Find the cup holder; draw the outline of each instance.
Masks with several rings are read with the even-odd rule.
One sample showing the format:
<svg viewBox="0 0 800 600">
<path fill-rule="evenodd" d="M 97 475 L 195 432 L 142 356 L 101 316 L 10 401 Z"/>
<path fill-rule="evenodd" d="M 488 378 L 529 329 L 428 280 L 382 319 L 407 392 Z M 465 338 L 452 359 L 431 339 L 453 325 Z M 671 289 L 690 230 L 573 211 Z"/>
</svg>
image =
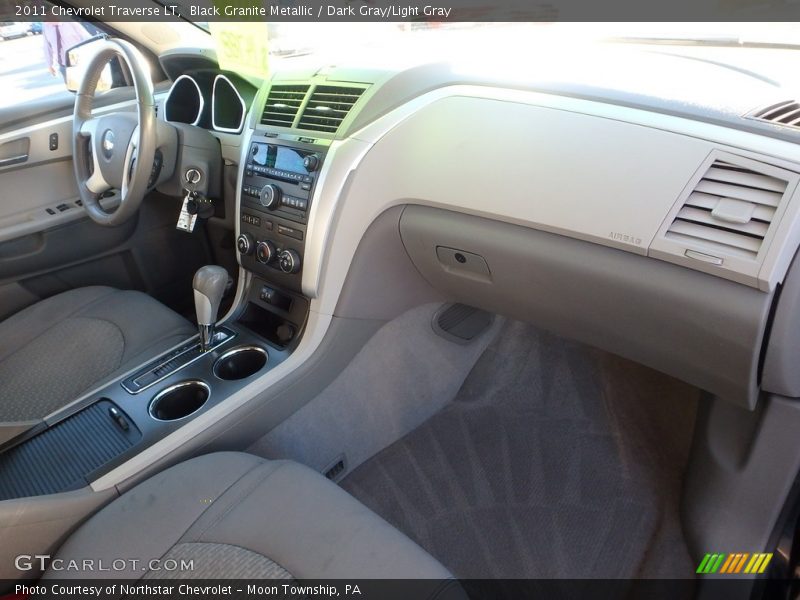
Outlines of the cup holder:
<svg viewBox="0 0 800 600">
<path fill-rule="evenodd" d="M 225 353 L 215 362 L 213 371 L 216 376 L 221 379 L 230 381 L 244 379 L 251 376 L 259 371 L 266 365 L 268 358 L 268 354 L 263 348 L 256 346 L 241 346 L 232 349 Z"/>
<path fill-rule="evenodd" d="M 210 394 L 210 387 L 201 381 L 191 380 L 179 383 L 164 389 L 155 396 L 150 404 L 149 411 L 153 418 L 160 421 L 173 421 L 187 417 L 200 409 L 208 399 Z"/>
</svg>

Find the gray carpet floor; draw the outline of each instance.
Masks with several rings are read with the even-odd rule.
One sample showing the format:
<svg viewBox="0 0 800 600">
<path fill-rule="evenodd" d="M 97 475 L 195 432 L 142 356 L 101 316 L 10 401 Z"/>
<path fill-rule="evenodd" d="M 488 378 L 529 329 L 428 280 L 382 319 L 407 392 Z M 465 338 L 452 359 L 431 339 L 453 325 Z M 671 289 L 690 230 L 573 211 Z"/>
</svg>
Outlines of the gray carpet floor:
<svg viewBox="0 0 800 600">
<path fill-rule="evenodd" d="M 686 464 L 699 392 L 695 388 L 620 358 L 575 344 L 517 322 L 509 322 L 481 357 L 452 401 L 420 426 L 361 465 L 341 482 L 343 487 L 422 546 L 460 578 L 567 578 L 692 577 L 695 569 L 685 547 L 678 516 L 681 478 Z"/>
<path fill-rule="evenodd" d="M 469 373 L 500 329 L 503 320 L 499 319 L 468 345 L 460 345 L 447 340 L 434 333 L 430 322 L 441 305 L 427 304 L 416 307 L 388 323 L 371 338 L 353 360 L 325 390 L 294 414 L 254 443 L 247 451 L 271 459 L 292 459 L 321 472 L 342 457 L 347 466 L 343 474 L 355 468 L 426 421 L 454 398 Z"/>
</svg>

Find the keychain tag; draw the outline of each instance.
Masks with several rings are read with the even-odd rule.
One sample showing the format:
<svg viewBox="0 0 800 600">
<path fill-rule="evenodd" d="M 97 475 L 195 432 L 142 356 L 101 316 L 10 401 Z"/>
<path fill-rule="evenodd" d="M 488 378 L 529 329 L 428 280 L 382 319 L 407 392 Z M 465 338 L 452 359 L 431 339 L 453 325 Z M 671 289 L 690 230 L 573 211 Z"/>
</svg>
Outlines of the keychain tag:
<svg viewBox="0 0 800 600">
<path fill-rule="evenodd" d="M 193 199 L 191 193 L 187 193 L 183 202 L 176 226 L 176 230 L 192 233 L 197 220 L 197 213 L 192 214 L 188 209 L 188 205 Z"/>
</svg>

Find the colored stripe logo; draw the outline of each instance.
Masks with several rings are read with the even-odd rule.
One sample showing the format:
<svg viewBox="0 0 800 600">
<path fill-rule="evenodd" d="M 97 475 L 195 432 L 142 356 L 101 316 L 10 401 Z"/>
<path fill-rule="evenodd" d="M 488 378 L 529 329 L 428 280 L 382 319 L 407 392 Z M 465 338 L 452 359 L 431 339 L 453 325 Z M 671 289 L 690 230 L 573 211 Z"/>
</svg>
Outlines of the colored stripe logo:
<svg viewBox="0 0 800 600">
<path fill-rule="evenodd" d="M 695 573 L 702 574 L 760 574 L 764 573 L 773 556 L 773 553 L 733 553 L 729 554 L 721 553 L 711 553 L 705 555 Z"/>
</svg>

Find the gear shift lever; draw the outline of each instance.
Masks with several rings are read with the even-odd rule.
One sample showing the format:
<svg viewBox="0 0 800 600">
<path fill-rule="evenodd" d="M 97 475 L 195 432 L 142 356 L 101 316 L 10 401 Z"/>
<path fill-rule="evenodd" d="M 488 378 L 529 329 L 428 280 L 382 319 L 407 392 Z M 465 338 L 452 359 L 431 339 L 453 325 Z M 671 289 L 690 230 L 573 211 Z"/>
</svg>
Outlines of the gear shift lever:
<svg viewBox="0 0 800 600">
<path fill-rule="evenodd" d="M 213 339 L 214 329 L 221 300 L 228 281 L 228 272 L 221 266 L 209 265 L 200 268 L 196 273 L 193 280 L 194 298 L 200 338 L 201 349 L 204 353 L 208 350 Z"/>
</svg>

